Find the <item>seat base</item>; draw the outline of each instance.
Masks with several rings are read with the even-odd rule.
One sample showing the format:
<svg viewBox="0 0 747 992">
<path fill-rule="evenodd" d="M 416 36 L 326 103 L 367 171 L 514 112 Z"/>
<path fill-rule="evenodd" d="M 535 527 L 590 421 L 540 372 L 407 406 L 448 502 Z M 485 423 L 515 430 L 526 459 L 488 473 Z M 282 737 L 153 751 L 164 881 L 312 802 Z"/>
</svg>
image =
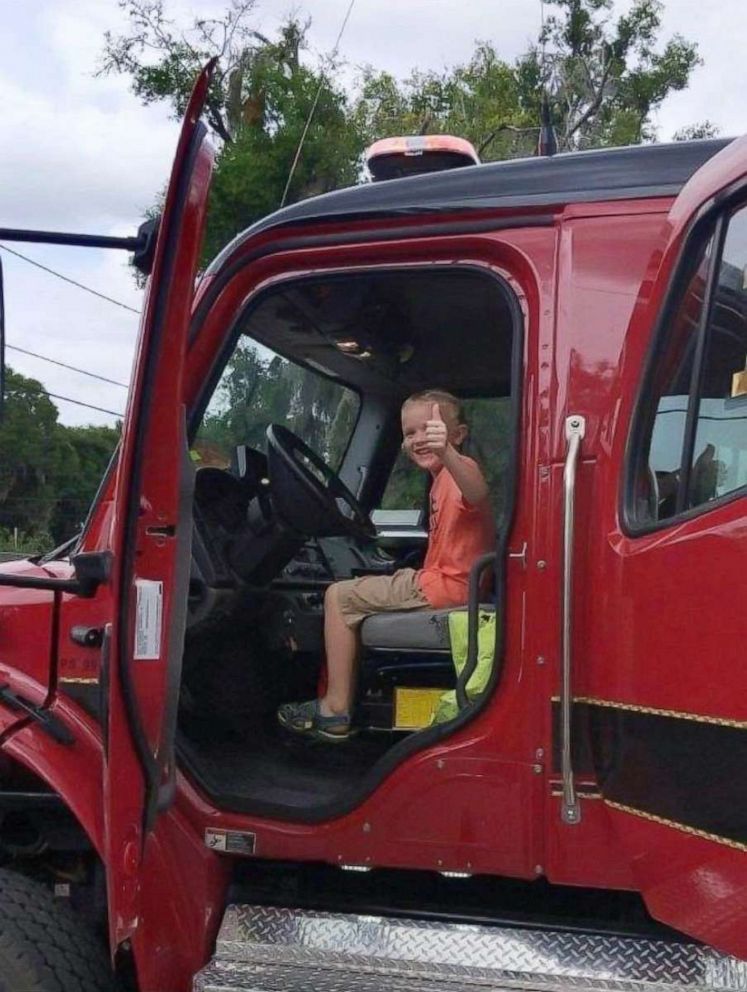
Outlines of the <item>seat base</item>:
<svg viewBox="0 0 747 992">
<path fill-rule="evenodd" d="M 438 610 L 432 609 L 411 610 L 376 614 L 366 618 L 361 625 L 361 639 L 363 647 L 372 651 L 394 651 L 410 653 L 440 653 L 451 654 L 449 631 L 449 617 L 453 612 L 466 612 L 466 605 Z M 480 612 L 495 612 L 495 607 L 491 604 L 480 605 Z"/>
</svg>

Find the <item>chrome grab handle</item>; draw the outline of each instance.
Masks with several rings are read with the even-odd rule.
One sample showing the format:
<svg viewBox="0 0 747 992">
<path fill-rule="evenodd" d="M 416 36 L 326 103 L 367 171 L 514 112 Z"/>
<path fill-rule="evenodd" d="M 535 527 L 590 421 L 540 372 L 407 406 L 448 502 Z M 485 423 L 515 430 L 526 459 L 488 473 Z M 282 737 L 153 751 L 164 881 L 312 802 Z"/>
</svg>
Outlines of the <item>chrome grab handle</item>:
<svg viewBox="0 0 747 992">
<path fill-rule="evenodd" d="M 585 418 L 579 415 L 573 415 L 566 418 L 565 433 L 568 444 L 563 477 L 564 499 L 563 554 L 562 637 L 561 735 L 562 800 L 561 805 L 561 817 L 564 823 L 575 824 L 581 821 L 581 810 L 575 789 L 572 762 L 571 739 L 572 704 L 572 671 L 571 658 L 574 526 L 574 505 L 577 464 L 582 440 L 585 434 Z"/>
</svg>

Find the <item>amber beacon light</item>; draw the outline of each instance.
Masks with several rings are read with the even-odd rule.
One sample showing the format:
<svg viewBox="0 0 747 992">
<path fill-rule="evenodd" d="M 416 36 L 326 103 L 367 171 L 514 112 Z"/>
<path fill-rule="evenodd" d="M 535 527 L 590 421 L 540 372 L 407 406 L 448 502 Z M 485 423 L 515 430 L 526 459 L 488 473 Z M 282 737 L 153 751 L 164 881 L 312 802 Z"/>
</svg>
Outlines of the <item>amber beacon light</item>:
<svg viewBox="0 0 747 992">
<path fill-rule="evenodd" d="M 375 142 L 366 151 L 366 164 L 373 180 L 378 181 L 400 178 L 416 174 L 446 170 L 481 164 L 474 146 L 465 139 L 449 135 L 426 135 L 386 138 Z"/>
</svg>

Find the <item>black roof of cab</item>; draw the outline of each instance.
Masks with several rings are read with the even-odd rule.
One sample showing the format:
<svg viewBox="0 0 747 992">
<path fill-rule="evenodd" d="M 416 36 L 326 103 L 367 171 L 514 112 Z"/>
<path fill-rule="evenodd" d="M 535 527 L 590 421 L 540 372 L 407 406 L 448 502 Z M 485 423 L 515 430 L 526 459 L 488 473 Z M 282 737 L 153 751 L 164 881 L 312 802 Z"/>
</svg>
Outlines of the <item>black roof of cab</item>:
<svg viewBox="0 0 747 992">
<path fill-rule="evenodd" d="M 676 195 L 693 173 L 734 139 L 720 138 L 694 141 L 631 146 L 498 162 L 382 182 L 358 185 L 302 201 L 267 216 L 236 237 L 211 264 L 208 271 L 215 271 L 244 241 L 262 231 L 280 226 L 357 219 L 411 216 L 420 213 L 435 214 L 459 211 L 504 208 L 524 208 L 582 202 Z"/>
</svg>

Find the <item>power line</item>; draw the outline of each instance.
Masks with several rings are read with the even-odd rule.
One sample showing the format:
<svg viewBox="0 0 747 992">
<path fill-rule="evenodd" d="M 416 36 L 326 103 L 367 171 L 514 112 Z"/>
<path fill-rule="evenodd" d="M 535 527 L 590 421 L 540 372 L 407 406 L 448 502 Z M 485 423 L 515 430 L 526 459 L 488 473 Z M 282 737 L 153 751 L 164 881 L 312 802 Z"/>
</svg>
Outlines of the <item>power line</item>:
<svg viewBox="0 0 747 992">
<path fill-rule="evenodd" d="M 67 276 L 66 276 L 11 248 L 4 244 L 0 244 L 1 249 L 50 274 L 62 280 L 95 296 L 136 314 L 140 315 L 140 311 L 122 302 L 108 296 Z"/>
<path fill-rule="evenodd" d="M 66 494 L 58 495 L 51 495 L 47 497 L 19 497 L 11 495 L 6 496 L 3 503 L 3 509 L 7 512 L 9 504 L 20 503 L 53 503 L 63 501 L 80 503 L 82 504 L 86 503 L 90 504 L 95 494 L 95 487 L 91 495 L 70 495 Z"/>
<path fill-rule="evenodd" d="M 11 344 L 6 344 L 6 348 L 41 360 L 67 369 L 125 389 L 129 388 L 126 384 L 86 370 L 78 368 L 60 361 Z"/>
<path fill-rule="evenodd" d="M 51 398 L 57 399 L 100 412 L 112 415 L 121 419 L 124 417 L 124 413 L 113 411 L 57 394 L 52 393 L 45 390 L 44 393 Z"/>
<path fill-rule="evenodd" d="M 306 137 L 319 101 L 325 80 L 325 73 L 322 68 L 319 84 L 294 157 L 282 197 L 280 204 L 281 209 L 285 204 L 286 198 L 297 166 Z M 329 61 L 333 61 L 337 53 L 340 42 L 356 0 L 351 0 L 336 39 Z"/>
</svg>

